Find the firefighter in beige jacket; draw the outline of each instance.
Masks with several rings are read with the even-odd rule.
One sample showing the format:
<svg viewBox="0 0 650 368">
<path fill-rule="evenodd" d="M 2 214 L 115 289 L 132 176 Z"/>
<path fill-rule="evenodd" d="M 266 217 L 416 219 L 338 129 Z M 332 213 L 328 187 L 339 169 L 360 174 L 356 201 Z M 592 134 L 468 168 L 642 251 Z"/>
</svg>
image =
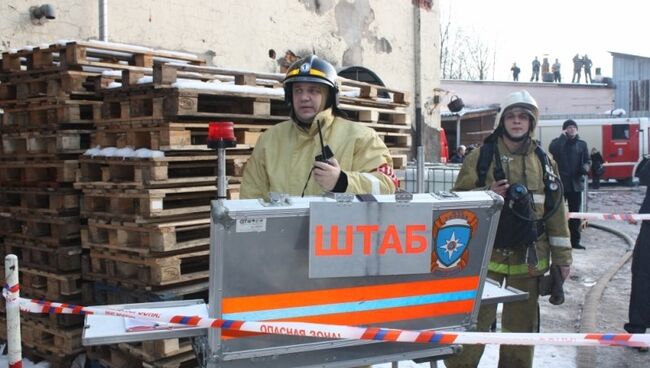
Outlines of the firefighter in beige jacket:
<svg viewBox="0 0 650 368">
<path fill-rule="evenodd" d="M 474 150 L 464 161 L 454 186 L 455 191 L 478 190 L 491 190 L 506 198 L 510 185 L 523 184 L 532 195 L 534 206 L 534 219 L 543 219 L 543 232 L 535 233 L 536 239 L 529 248 L 513 245 L 520 228 L 512 224 L 503 224 L 507 231 L 503 237 L 497 235 L 488 268 L 488 278 L 529 293 L 528 300 L 504 304 L 501 323 L 503 332 L 539 332 L 539 277 L 548 270 L 550 264 L 558 266 L 564 279 L 568 276 L 572 258 L 572 253 L 561 189 L 555 186 L 553 194 L 547 194 L 545 175 L 552 175 L 558 183 L 556 163 L 550 160 L 544 166 L 536 153 L 537 143 L 532 137 L 539 115 L 537 103 L 527 91 L 518 91 L 510 94 L 501 106 L 501 113 L 497 116 L 495 131 L 486 140 L 485 145 L 496 144 L 505 179 L 499 179 L 495 166 L 496 158 L 492 158 L 482 185 L 479 180 L 479 161 L 481 148 Z M 532 367 L 533 347 L 501 345 L 499 357 L 499 367 Z M 476 367 L 482 356 L 484 345 L 465 346 L 461 354 L 445 361 L 447 368 Z M 497 304 L 481 306 L 478 318 L 478 331 L 488 331 L 496 316 Z M 547 211 L 545 202 L 547 195 L 553 199 L 555 211 Z M 505 205 L 501 215 L 499 227 L 504 218 Z"/>
<path fill-rule="evenodd" d="M 266 131 L 259 139 L 251 156 L 246 164 L 239 198 L 268 198 L 268 192 L 277 192 L 292 195 L 320 195 L 327 191 L 360 194 L 393 194 L 399 185 L 392 169 L 392 161 L 388 149 L 375 131 L 362 125 L 341 118 L 337 105 L 338 91 L 334 66 L 313 55 L 292 64 L 284 80 L 285 100 L 291 104 L 291 119 L 276 125 Z M 314 159 L 323 153 L 320 141 L 320 133 L 325 145 L 329 146 L 333 155 L 322 162 Z"/>
</svg>

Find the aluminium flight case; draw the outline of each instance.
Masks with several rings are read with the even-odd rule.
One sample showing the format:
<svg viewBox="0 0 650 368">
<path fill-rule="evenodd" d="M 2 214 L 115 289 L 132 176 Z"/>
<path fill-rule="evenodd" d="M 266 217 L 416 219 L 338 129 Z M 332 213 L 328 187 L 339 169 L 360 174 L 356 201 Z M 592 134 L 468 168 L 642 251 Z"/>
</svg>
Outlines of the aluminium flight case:
<svg viewBox="0 0 650 368">
<path fill-rule="evenodd" d="M 209 317 L 239 320 L 279 320 L 410 329 L 464 330 L 473 327 L 478 313 L 489 259 L 503 200 L 490 191 L 450 192 L 374 196 L 371 201 L 362 201 L 348 195 L 301 198 L 280 196 L 271 203 L 254 200 L 232 200 L 212 201 Z M 212 329 L 208 333 L 208 367 L 352 367 L 360 365 L 427 357 L 440 357 L 454 353 L 453 346 L 342 340 L 326 337 L 263 335 Z M 512 294 L 491 301 L 512 300 Z"/>
</svg>

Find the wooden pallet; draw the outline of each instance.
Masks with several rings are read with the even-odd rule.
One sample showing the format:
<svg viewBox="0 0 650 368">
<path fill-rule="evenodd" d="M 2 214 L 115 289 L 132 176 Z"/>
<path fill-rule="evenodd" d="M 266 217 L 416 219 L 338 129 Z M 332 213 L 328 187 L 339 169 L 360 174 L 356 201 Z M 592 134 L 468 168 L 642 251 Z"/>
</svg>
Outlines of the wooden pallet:
<svg viewBox="0 0 650 368">
<path fill-rule="evenodd" d="M 58 186 L 63 183 L 73 183 L 76 178 L 76 172 L 78 168 L 78 160 L 62 160 L 50 159 L 48 160 L 30 160 L 0 161 L 0 186 L 25 187 L 38 187 L 51 186 Z"/>
<path fill-rule="evenodd" d="M 22 357 L 28 359 L 39 366 L 41 366 L 41 362 L 47 362 L 47 366 L 50 368 L 70 368 L 72 362 L 79 353 L 79 351 L 69 355 L 51 352 L 46 349 L 39 346 L 31 346 L 25 343 L 25 339 L 23 337 L 22 350 Z M 0 319 L 0 338 L 6 341 L 6 320 L 3 315 Z"/>
<path fill-rule="evenodd" d="M 204 250 L 164 257 L 150 258 L 152 257 L 131 256 L 118 253 L 91 250 L 89 255 L 90 265 L 89 273 L 84 272 L 84 277 L 95 281 L 110 280 L 121 280 L 128 279 L 130 283 L 140 286 L 159 286 L 180 284 L 190 282 L 205 280 L 209 277 L 209 250 Z"/>
<path fill-rule="evenodd" d="M 103 368 L 142 368 L 142 361 L 137 359 L 127 352 L 117 348 L 115 345 L 97 345 L 95 346 L 90 346 L 86 347 L 86 351 L 87 357 L 100 363 Z"/>
<path fill-rule="evenodd" d="M 56 189 L 50 188 L 27 188 L 7 187 L 0 191 L 0 212 L 5 212 L 27 214 L 68 215 L 78 215 L 80 207 L 80 191 L 70 188 L 60 188 Z"/>
<path fill-rule="evenodd" d="M 410 133 L 385 132 L 378 131 L 377 133 L 384 142 L 389 149 L 394 148 L 403 148 L 410 149 L 411 145 L 412 137 Z"/>
<path fill-rule="evenodd" d="M 393 163 L 393 169 L 404 169 L 407 165 L 408 160 L 407 157 L 409 157 L 405 154 L 391 154 L 391 156 Z"/>
<path fill-rule="evenodd" d="M 122 343 L 118 345 L 120 350 L 127 352 L 133 357 L 147 363 L 153 364 L 162 359 L 173 357 L 193 351 L 191 340 L 188 338 L 176 338 L 174 339 L 169 339 L 149 341 L 145 341 L 138 343 L 129 343 L 131 344 Z"/>
<path fill-rule="evenodd" d="M 120 121 L 104 121 L 96 123 L 98 128 L 95 134 L 94 145 L 105 147 L 124 147 L 128 146 L 168 151 L 207 150 L 207 136 L 209 121 L 202 121 L 137 120 L 124 122 Z M 234 127 L 239 150 L 253 148 L 261 132 L 273 126 L 273 122 L 262 120 L 251 123 L 235 122 Z M 280 120 L 285 120 L 289 118 L 281 117 Z"/>
<path fill-rule="evenodd" d="M 82 315 L 46 313 L 21 313 L 21 319 L 30 321 L 46 326 L 51 329 L 69 329 L 79 327 L 83 327 L 85 316 Z"/>
<path fill-rule="evenodd" d="M 357 105 L 379 107 L 407 107 L 410 103 L 410 97 L 408 93 L 404 91 L 367 83 L 338 77 L 341 85 L 340 100 L 343 103 L 351 103 Z"/>
<path fill-rule="evenodd" d="M 81 261 L 82 249 L 80 245 L 69 246 L 65 246 L 53 248 L 34 240 L 28 240 L 11 237 L 5 237 L 3 246 L 6 254 L 16 254 L 20 260 L 21 265 L 32 268 L 55 273 L 80 271 L 81 267 Z"/>
<path fill-rule="evenodd" d="M 142 365 L 143 368 L 192 368 L 197 367 L 198 363 L 194 351 L 183 353 L 172 357 L 161 359 L 157 361 L 149 363 L 147 362 L 143 362 Z"/>
<path fill-rule="evenodd" d="M 10 72 L 52 70 L 60 70 L 77 69 L 81 66 L 112 69 L 128 69 L 132 67 L 152 67 L 156 62 L 167 61 L 175 61 L 198 65 L 205 64 L 205 61 L 192 55 L 162 50 L 155 50 L 131 45 L 110 43 L 98 41 L 74 41 L 63 44 L 59 43 L 53 44 L 48 47 L 20 50 L 14 53 L 5 51 L 2 55 L 2 72 Z"/>
<path fill-rule="evenodd" d="M 207 216 L 201 219 L 152 224 L 141 224 L 127 223 L 114 220 L 103 220 L 92 218 L 88 220 L 87 229 L 82 230 L 82 244 L 85 249 L 101 249 L 118 250 L 136 253 L 143 255 L 177 251 L 200 247 L 205 247 L 209 245 L 210 218 Z"/>
<path fill-rule="evenodd" d="M 93 130 L 65 130 L 49 131 L 42 130 L 40 131 L 33 131 L 3 134 L 0 141 L 1 153 L 15 159 L 26 155 L 30 157 L 36 156 L 49 157 L 59 154 L 77 154 L 81 153 L 90 147 Z"/>
<path fill-rule="evenodd" d="M 102 119 L 107 120 L 130 121 L 140 119 L 157 119 L 182 117 L 187 116 L 213 119 L 231 115 L 269 120 L 284 120 L 289 114 L 288 108 L 284 101 L 282 96 L 271 95 L 265 92 L 266 88 L 259 87 L 259 93 L 247 86 L 239 86 L 242 90 L 217 90 L 190 88 L 155 87 L 151 85 L 145 85 L 132 90 L 107 90 L 103 91 L 104 99 L 102 110 Z"/>
<path fill-rule="evenodd" d="M 119 191 L 115 190 L 95 189 L 83 188 L 84 201 L 81 211 L 81 216 L 144 222 L 153 219 L 174 218 L 190 218 L 203 217 L 210 209 L 210 201 L 216 198 L 216 186 L 197 186 L 193 187 L 187 187 L 152 189 L 130 189 Z"/>
<path fill-rule="evenodd" d="M 172 64 L 156 64 L 153 69 L 153 83 L 157 86 L 170 86 L 178 82 L 183 79 L 194 79 L 205 82 L 217 81 L 224 82 L 232 82 L 236 85 L 256 86 L 278 88 L 282 88 L 282 82 L 284 79 L 284 74 L 274 73 L 263 73 L 222 68 L 210 66 L 203 66 Z M 125 82 L 125 85 L 132 85 L 133 83 Z M 128 82 L 128 77 L 122 79 Z M 138 78 L 131 78 L 132 81 Z"/>
<path fill-rule="evenodd" d="M 67 245 L 78 245 L 80 242 L 80 218 L 77 216 L 50 216 L 42 214 L 36 215 L 29 215 L 5 213 L 0 213 L 0 235 L 7 236 L 28 241 L 35 241 L 55 247 Z"/>
<path fill-rule="evenodd" d="M 20 133 L 29 130 L 41 131 L 44 130 L 53 130 L 78 129 L 85 130 L 94 128 L 94 121 L 99 119 L 100 110 L 102 102 L 98 101 L 72 100 L 61 101 L 45 100 L 40 103 L 28 103 L 4 108 L 0 128 L 4 133 L 16 132 Z"/>
<path fill-rule="evenodd" d="M 114 281 L 116 280 L 104 280 L 82 284 L 82 305 L 100 305 L 123 304 L 157 302 L 177 300 L 186 300 L 199 299 L 208 300 L 209 285 L 208 281 L 194 281 L 186 285 L 157 287 L 155 288 L 148 286 L 135 285 L 126 280 Z M 85 256 L 85 268 L 89 270 L 90 266 L 89 256 Z"/>
<path fill-rule="evenodd" d="M 367 123 L 374 123 L 398 129 L 410 129 L 410 124 L 411 124 L 409 116 L 404 108 L 387 109 L 347 104 L 340 104 L 339 108 L 348 114 L 351 120 Z"/>
<path fill-rule="evenodd" d="M 88 186 L 97 187 L 104 183 L 118 184 L 122 183 L 129 187 L 152 188 L 197 185 L 209 183 L 216 183 L 217 167 L 217 159 L 215 154 L 204 155 L 170 156 L 158 158 L 139 158 L 99 157 L 81 156 L 80 161 L 80 174 L 75 187 L 80 189 Z M 230 176 L 242 176 L 244 163 L 248 160 L 248 155 L 235 155 L 229 154 L 226 158 L 226 174 Z"/>
<path fill-rule="evenodd" d="M 103 88 L 107 88 L 111 83 L 116 81 L 119 77 L 102 75 L 97 73 L 72 71 L 66 71 L 58 73 L 50 73 L 39 75 L 9 74 L 8 80 L 0 85 L 0 107 L 4 104 L 14 104 L 26 99 L 31 98 L 47 97 L 52 98 L 67 99 L 71 97 L 87 99 L 96 99 L 99 97 L 98 92 Z"/>
<path fill-rule="evenodd" d="M 204 81 L 229 81 L 234 78 L 235 84 L 242 85 L 264 87 L 272 86 L 277 88 L 281 87 L 281 81 L 285 79 L 283 74 L 259 73 L 238 70 L 238 71 L 214 67 L 169 64 L 154 65 L 153 84 L 161 86 L 168 86 L 178 82 L 182 78 L 187 78 L 182 72 L 191 73 L 198 75 L 197 79 Z M 340 96 L 343 102 L 349 102 L 353 104 L 380 107 L 384 106 L 391 107 L 404 107 L 410 104 L 408 92 L 339 77 L 338 79 L 342 92 L 355 92 L 353 93 L 344 93 Z"/>
<path fill-rule="evenodd" d="M 30 321 L 21 321 L 21 332 L 23 344 L 29 347 L 37 349 L 39 351 L 57 355 L 73 355 L 82 352 L 84 349 L 81 343 L 82 328 L 59 329 L 55 329 L 43 324 Z"/>
<path fill-rule="evenodd" d="M 81 301 L 81 273 L 58 273 L 48 272 L 26 267 L 20 267 L 21 291 L 33 298 L 41 298 L 53 301 L 65 301 L 70 302 L 73 298 L 77 303 Z"/>
</svg>

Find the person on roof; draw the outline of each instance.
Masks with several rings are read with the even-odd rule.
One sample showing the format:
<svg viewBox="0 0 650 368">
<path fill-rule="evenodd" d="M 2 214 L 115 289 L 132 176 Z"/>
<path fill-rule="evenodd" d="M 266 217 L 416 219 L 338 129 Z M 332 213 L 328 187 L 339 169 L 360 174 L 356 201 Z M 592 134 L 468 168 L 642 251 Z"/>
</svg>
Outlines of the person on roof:
<svg viewBox="0 0 650 368">
<path fill-rule="evenodd" d="M 539 61 L 537 55 L 534 60 L 532 62 L 532 74 L 530 80 L 531 83 L 534 79 L 537 83 L 539 80 L 540 68 L 541 64 Z"/>
<path fill-rule="evenodd" d="M 337 72 L 331 64 L 315 55 L 311 55 L 294 63 L 289 69 L 284 80 L 285 101 L 291 106 L 291 119 L 273 126 L 261 135 L 245 167 L 239 198 L 269 198 L 269 192 L 277 192 L 292 195 L 321 195 L 325 192 L 343 192 L 357 194 L 392 194 L 400 186 L 392 167 L 392 160 L 388 149 L 377 133 L 372 129 L 343 118 L 338 106 L 338 93 Z"/>
<path fill-rule="evenodd" d="M 546 155 L 533 137 L 539 116 L 538 104 L 527 91 L 523 90 L 508 95 L 496 120 L 495 129 L 480 148 L 474 150 L 466 156 L 454 186 L 453 191 L 490 190 L 505 198 L 505 204 L 502 209 L 489 265 L 487 277 L 503 284 L 527 292 L 529 296 L 527 300 L 505 303 L 503 307 L 501 326 L 503 332 L 539 332 L 539 281 L 551 264 L 559 269 L 562 279 L 567 278 L 572 260 L 572 251 L 564 206 L 555 163 Z M 499 367 L 532 367 L 534 348 L 530 346 L 501 345 L 499 356 Z M 484 345 L 466 345 L 460 354 L 445 360 L 447 368 L 477 367 L 484 350 Z M 480 306 L 477 325 L 477 331 L 487 332 L 496 319 L 497 303 Z M 528 212 L 522 210 L 523 199 Z M 522 221 L 516 214 L 527 219 Z"/>
</svg>

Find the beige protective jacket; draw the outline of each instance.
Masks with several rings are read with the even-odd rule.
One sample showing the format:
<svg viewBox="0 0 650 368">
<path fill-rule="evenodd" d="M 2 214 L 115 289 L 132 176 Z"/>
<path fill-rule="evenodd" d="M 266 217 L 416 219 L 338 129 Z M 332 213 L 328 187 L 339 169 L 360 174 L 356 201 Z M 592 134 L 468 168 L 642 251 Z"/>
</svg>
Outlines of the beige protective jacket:
<svg viewBox="0 0 650 368">
<path fill-rule="evenodd" d="M 308 130 L 301 128 L 292 120 L 284 121 L 267 130 L 259 139 L 251 156 L 246 164 L 240 192 L 240 199 L 257 198 L 268 199 L 268 192 L 278 192 L 296 196 L 301 195 L 309 176 L 309 180 L 304 195 L 321 195 L 324 191 L 310 175 L 315 157 L 321 153 L 317 121 L 320 121 L 324 143 L 330 147 L 342 170 L 347 174 L 348 182 L 347 193 L 362 194 L 391 194 L 397 190 L 391 177 L 377 170 L 383 166 L 382 170 L 392 171 L 392 161 L 388 149 L 374 130 L 360 124 L 333 116 L 330 108 L 317 115 Z"/>
<path fill-rule="evenodd" d="M 503 170 L 510 184 L 517 183 L 525 184 L 529 191 L 533 193 L 537 218 L 541 218 L 544 213 L 544 201 L 545 197 L 542 164 L 534 151 L 537 146 L 536 141 L 531 141 L 528 147 L 521 153 L 510 153 L 504 143 L 503 138 L 498 137 L 498 149 L 502 159 Z M 536 269 L 531 275 L 541 275 L 549 268 L 549 261 L 558 266 L 570 266 L 572 262 L 572 253 L 564 203 L 561 203 L 558 210 L 545 222 L 545 231 L 539 238 L 536 244 L 537 255 L 539 260 Z M 512 275 L 529 275 L 524 248 L 505 252 L 498 250 L 493 250 L 488 270 L 503 274 Z M 454 191 L 481 190 L 488 190 L 490 185 L 494 181 L 493 170 L 495 163 L 491 162 L 486 178 L 484 188 L 477 188 L 477 164 L 479 157 L 480 149 L 475 149 L 465 158 L 454 187 Z M 557 167 L 555 162 L 551 160 L 554 169 L 557 174 Z M 558 190 L 555 195 L 562 196 Z"/>
</svg>

